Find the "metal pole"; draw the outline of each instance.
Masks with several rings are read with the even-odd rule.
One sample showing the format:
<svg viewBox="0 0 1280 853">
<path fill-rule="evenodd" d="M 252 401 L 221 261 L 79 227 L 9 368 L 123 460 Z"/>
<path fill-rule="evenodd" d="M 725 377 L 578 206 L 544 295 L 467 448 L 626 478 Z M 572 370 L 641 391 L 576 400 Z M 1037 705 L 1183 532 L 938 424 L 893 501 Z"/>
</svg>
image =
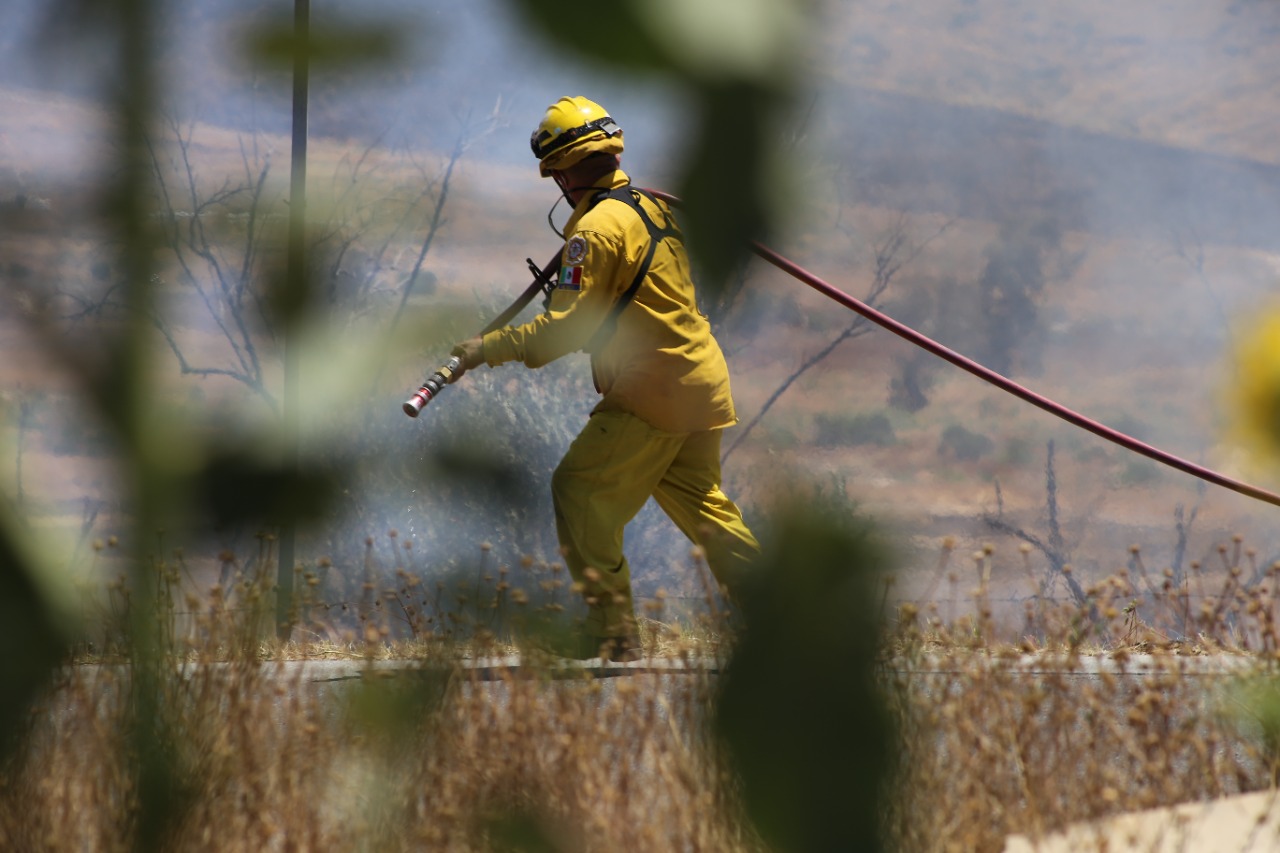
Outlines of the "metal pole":
<svg viewBox="0 0 1280 853">
<path fill-rule="evenodd" d="M 287 263 L 287 290 L 293 294 L 305 292 L 307 280 L 305 243 L 306 231 L 306 164 L 308 131 L 309 31 L 309 0 L 295 0 L 290 211 Z M 291 340 L 291 320 L 284 331 L 283 398 L 282 416 L 286 443 L 285 467 L 288 471 L 296 472 L 299 459 L 298 436 L 298 348 Z M 280 532 L 276 606 L 277 637 L 286 642 L 291 636 L 296 527 L 293 518 L 286 518 L 282 523 Z"/>
</svg>

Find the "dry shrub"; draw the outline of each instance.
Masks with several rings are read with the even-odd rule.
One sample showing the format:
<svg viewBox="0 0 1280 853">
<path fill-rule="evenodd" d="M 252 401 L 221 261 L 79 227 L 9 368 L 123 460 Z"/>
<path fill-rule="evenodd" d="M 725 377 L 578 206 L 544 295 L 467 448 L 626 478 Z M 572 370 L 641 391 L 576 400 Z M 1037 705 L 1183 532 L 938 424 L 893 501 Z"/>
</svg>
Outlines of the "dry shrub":
<svg viewBox="0 0 1280 853">
<path fill-rule="evenodd" d="M 164 725 L 168 748 L 182 808 L 163 847 L 192 851 L 323 850 L 489 850 L 505 832 L 539 833 L 561 850 L 755 849 L 734 804 L 734 787 L 704 733 L 709 680 L 695 673 L 597 679 L 551 669 L 509 670 L 494 681 L 445 669 L 367 670 L 359 684 L 318 685 L 273 663 L 254 667 L 202 667 L 185 678 L 174 672 Z M 132 848 L 138 807 L 127 672 L 118 667 L 80 667 L 70 671 L 36 719 L 20 757 L 8 770 L 0 794 L 0 845 L 5 849 L 123 850 Z M 439 702 L 423 702 L 418 681 L 449 682 Z"/>
<path fill-rule="evenodd" d="M 250 642 L 257 613 L 231 607 L 215 592 L 189 630 L 158 632 L 167 644 L 155 665 L 159 712 L 142 731 L 138 684 L 127 661 L 68 665 L 32 715 L 20 748 L 0 774 L 0 849 L 108 851 L 134 849 L 144 835 L 140 769 L 148 754 L 162 755 L 171 789 L 159 847 L 184 851 L 333 850 L 765 850 L 714 725 L 724 647 L 647 619 L 642 628 L 650 659 L 616 679 L 590 675 L 531 649 L 519 651 L 491 637 L 399 648 L 403 659 L 392 662 L 383 631 L 369 630 L 361 642 L 286 647 Z M 1229 572 L 1217 593 L 1166 610 L 1193 617 L 1188 636 L 1170 641 L 1143 616 L 1164 612 L 1158 602 L 1136 599 L 1124 576 L 1088 588 L 1086 602 L 1060 607 L 1033 600 L 1017 636 L 993 621 L 982 588 L 974 599 L 974 615 L 945 623 L 930 609 L 903 608 L 895 630 L 881 638 L 878 679 L 895 724 L 896 760 L 881 815 L 887 850 L 1001 850 L 1008 834 L 1051 832 L 1073 821 L 1268 787 L 1280 766 L 1280 725 L 1271 721 L 1280 699 L 1237 692 L 1242 675 L 1275 672 L 1269 574 L 1252 586 Z M 850 661 L 815 648 L 807 664 L 822 682 L 795 709 L 795 719 L 821 721 L 814 711 Z M 342 681 L 284 657 L 349 657 Z M 858 732 L 814 732 L 815 743 L 833 743 Z M 854 792 L 853 780 L 822 775 L 815 761 L 809 772 Z"/>
<path fill-rule="evenodd" d="M 390 662 L 386 634 L 370 621 L 362 642 L 279 648 L 262 639 L 261 608 L 240 606 L 256 597 L 252 584 L 270 582 L 265 572 L 260 580 L 240 581 L 234 597 L 214 588 L 193 624 L 174 628 L 189 617 L 160 607 L 161 651 L 151 659 L 69 664 L 33 712 L 20 748 L 0 775 L 0 850 L 133 850 L 143 837 L 142 764 L 159 754 L 169 784 L 160 847 L 184 851 L 541 849 L 580 850 L 759 849 L 736 805 L 735 788 L 707 726 L 716 656 L 704 641 L 647 618 L 641 627 L 647 648 L 673 671 L 600 678 L 530 647 L 522 652 L 480 632 L 464 640 L 399 645 L 400 660 Z M 133 677 L 142 665 L 154 666 L 158 711 L 143 732 L 139 701 L 145 680 Z M 351 659 L 338 679 L 303 661 L 285 661 L 285 655 Z"/>
<path fill-rule="evenodd" d="M 417 793 L 410 805 L 412 839 L 428 849 L 492 849 L 490 845 L 522 817 L 532 820 L 538 833 L 558 850 L 746 850 L 754 848 L 734 805 L 733 785 L 706 736 L 703 715 L 708 699 L 706 679 L 688 675 L 555 681 L 512 674 L 495 686 L 469 681 L 442 717 L 437 750 L 421 766 L 413 787 Z"/>
<path fill-rule="evenodd" d="M 979 588 L 974 615 L 945 623 L 932 611 L 905 606 L 882 679 L 899 725 L 900 770 L 885 827 L 899 850 L 1001 850 L 1011 832 L 1036 836 L 1078 821 L 1260 789 L 1275 783 L 1275 727 L 1266 716 L 1280 706 L 1272 697 L 1258 701 L 1240 689 L 1274 678 L 1278 658 L 1271 589 L 1274 570 L 1250 586 L 1228 567 L 1220 590 L 1202 597 L 1193 608 L 1185 592 L 1170 591 L 1166 602 L 1135 592 L 1124 572 L 1087 590 L 1085 601 L 1069 606 L 1029 602 L 1022 640 L 1002 641 Z M 1174 637 L 1139 616 L 1143 610 L 1165 627 L 1175 622 L 1190 633 Z"/>
</svg>

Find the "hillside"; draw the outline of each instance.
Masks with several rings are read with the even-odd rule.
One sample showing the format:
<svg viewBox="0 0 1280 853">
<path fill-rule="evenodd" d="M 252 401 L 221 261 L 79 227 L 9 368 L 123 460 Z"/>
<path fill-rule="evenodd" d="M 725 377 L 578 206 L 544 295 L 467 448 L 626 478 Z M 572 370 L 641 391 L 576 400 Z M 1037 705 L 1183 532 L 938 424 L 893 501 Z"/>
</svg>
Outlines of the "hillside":
<svg viewBox="0 0 1280 853">
<path fill-rule="evenodd" d="M 1247 465 L 1222 437 L 1221 387 L 1229 376 L 1226 355 L 1236 329 L 1273 292 L 1280 265 L 1280 160 L 1269 131 L 1280 116 L 1280 24 L 1274 3 L 1033 4 L 999 0 L 911 5 L 883 1 L 830 9 L 821 44 L 814 47 L 816 171 L 830 177 L 782 248 L 797 261 L 860 297 L 873 280 L 877 249 L 896 227 L 912 252 L 882 300 L 890 312 L 967 354 L 981 356 L 993 336 L 1009 336 L 1008 371 L 1016 380 L 1146 441 L 1266 486 L 1276 473 Z M 1238 533 L 1266 560 L 1280 553 L 1271 510 L 1160 470 L 936 363 L 921 361 L 898 340 L 872 329 L 841 345 L 797 380 L 730 459 L 725 478 L 755 508 L 809 473 L 829 498 L 861 503 L 893 526 L 912 566 L 928 574 L 948 537 L 960 555 L 997 542 L 1000 576 L 1020 577 L 1018 538 L 997 532 L 986 515 L 1045 538 L 1047 449 L 1053 441 L 1059 517 L 1075 560 L 1095 575 L 1123 566 L 1132 543 L 1155 549 L 1154 562 L 1173 559 L 1177 512 L 1194 517 L 1186 552 L 1203 561 Z M 85 227 L 108 119 L 72 95 L 12 87 L 0 93 L 0 203 L 7 217 L 0 235 L 0 276 L 11 287 L 19 270 L 41 270 L 60 286 L 92 286 L 92 264 L 104 251 L 101 235 Z M 512 124 L 478 142 L 460 162 L 441 238 L 427 260 L 442 303 L 502 297 L 524 282 L 523 257 L 542 259 L 556 243 L 544 220 L 554 196 L 525 166 L 524 113 L 512 110 Z M 724 329 L 744 428 L 777 389 L 853 320 L 800 285 L 760 267 L 749 272 L 752 311 Z M 78 507 L 113 497 L 109 467 L 81 453 L 52 454 L 58 419 L 50 412 L 45 435 L 26 434 L 25 489 L 48 523 L 75 528 Z M 202 175 L 211 185 L 243 168 L 241 144 L 250 137 L 270 154 L 277 192 L 287 171 L 287 140 L 276 133 L 245 134 L 239 114 L 191 126 Z M 382 200 L 439 179 L 448 123 L 442 106 L 419 148 L 375 147 Z M 55 398 L 62 386 L 47 361 L 31 359 L 32 339 L 6 328 L 5 390 L 14 400 L 39 387 Z M 1024 263 L 1028 304 L 1005 324 L 994 322 L 981 288 L 1000 264 Z M 368 146 L 367 140 L 316 133 L 312 177 L 328 193 Z M 632 541 L 651 568 L 639 581 L 651 590 L 683 553 L 648 509 Z M 509 88 L 521 111 L 563 80 L 563 68 L 550 65 L 522 81 L 504 81 L 489 67 L 469 84 Z M 388 372 L 382 393 L 395 407 L 434 353 L 427 345 Z M 317 127 L 351 128 L 346 109 L 375 110 L 377 98 L 343 99 L 330 89 Z M 221 400 L 236 390 L 217 380 L 189 380 L 161 359 L 176 394 Z M 890 388 L 916 370 L 928 403 L 913 411 L 892 403 Z M 395 246 L 401 258 L 412 258 L 424 228 L 416 227 Z M 515 400 L 534 378 L 512 372 L 502 388 Z M 857 430 L 878 415 L 891 429 L 869 440 Z M 378 283 L 390 295 L 404 265 Z M 663 136 L 639 121 L 636 140 Z M 16 208 L 19 193 L 48 206 Z M 579 418 L 581 406 L 564 405 L 564 422 Z"/>
</svg>

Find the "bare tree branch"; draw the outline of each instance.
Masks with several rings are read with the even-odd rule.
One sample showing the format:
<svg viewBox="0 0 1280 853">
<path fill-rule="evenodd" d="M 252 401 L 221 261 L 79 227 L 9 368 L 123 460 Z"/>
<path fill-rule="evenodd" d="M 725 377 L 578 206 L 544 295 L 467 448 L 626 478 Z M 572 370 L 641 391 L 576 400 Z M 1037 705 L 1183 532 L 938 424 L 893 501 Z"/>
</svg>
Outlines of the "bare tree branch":
<svg viewBox="0 0 1280 853">
<path fill-rule="evenodd" d="M 399 303 L 390 321 L 387 334 L 389 339 L 395 330 L 416 284 L 421 268 L 439 230 L 443 223 L 443 212 L 450 188 L 450 184 L 455 167 L 470 143 L 464 135 L 460 135 L 448 159 L 436 198 L 427 232 L 422 242 L 415 262 L 403 286 Z"/>
<path fill-rule="evenodd" d="M 1054 464 L 1055 450 L 1054 442 L 1049 440 L 1046 449 L 1046 503 L 1048 511 L 1048 528 L 1047 539 L 1043 540 L 1034 534 L 1003 519 L 1003 501 L 997 484 L 998 511 L 996 515 L 985 514 L 983 520 L 991 529 L 1011 535 L 1025 542 L 1043 554 L 1049 562 L 1047 575 L 1040 585 L 1040 596 L 1047 596 L 1057 578 L 1062 578 L 1076 603 L 1082 605 L 1087 604 L 1087 595 L 1069 569 L 1070 557 L 1058 521 L 1056 470 Z M 1090 609 L 1091 616 L 1097 617 L 1091 604 Z"/>
<path fill-rule="evenodd" d="M 908 216 L 900 212 L 894 222 L 873 245 L 874 271 L 872 282 L 863 301 L 874 308 L 902 267 L 916 258 L 932 242 L 940 236 L 952 225 L 954 220 L 948 220 L 925 240 L 913 246 L 908 243 Z M 859 336 L 872 328 L 865 317 L 857 315 L 853 321 L 834 339 L 815 354 L 807 359 L 780 384 L 722 454 L 722 464 L 746 438 L 782 395 L 804 374 L 831 354 L 842 342 Z"/>
<path fill-rule="evenodd" d="M 202 190 L 192 154 L 194 122 L 183 129 L 172 116 L 166 122 L 175 144 L 176 156 L 168 158 L 168 169 L 151 137 L 145 140 L 159 197 L 165 242 L 181 272 L 183 282 L 194 291 L 237 365 L 233 368 L 194 365 L 188 358 L 165 315 L 153 311 L 152 322 L 176 357 L 181 373 L 202 376 L 225 376 L 243 384 L 268 403 L 274 412 L 278 406 L 266 386 L 263 367 L 248 312 L 253 311 L 268 334 L 272 328 L 253 282 L 262 230 L 263 197 L 271 165 L 269 159 L 258 155 L 255 141 L 251 152 L 241 137 L 240 154 L 245 177 L 238 184 L 226 179 L 215 191 Z M 220 215 L 232 220 L 243 217 L 245 232 L 233 258 L 209 234 L 207 218 Z M 189 211 L 178 210 L 169 171 L 176 171 Z"/>
<path fill-rule="evenodd" d="M 1215 289 L 1205 270 L 1206 260 L 1204 242 L 1194 227 L 1189 227 L 1186 235 L 1177 229 L 1171 229 L 1171 239 L 1175 256 L 1187 264 L 1206 291 L 1218 320 L 1229 341 L 1233 336 L 1232 325 L 1222 299 Z"/>
</svg>

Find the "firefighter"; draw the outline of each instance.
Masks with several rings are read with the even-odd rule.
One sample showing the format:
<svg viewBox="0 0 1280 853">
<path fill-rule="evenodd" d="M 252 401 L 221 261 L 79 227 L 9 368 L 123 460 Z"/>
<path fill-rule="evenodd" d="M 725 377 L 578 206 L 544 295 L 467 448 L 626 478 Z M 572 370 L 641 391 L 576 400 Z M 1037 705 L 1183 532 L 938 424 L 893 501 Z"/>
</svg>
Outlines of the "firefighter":
<svg viewBox="0 0 1280 853">
<path fill-rule="evenodd" d="M 483 363 L 493 367 L 517 360 L 534 369 L 571 352 L 587 351 L 600 400 L 552 476 L 552 496 L 558 537 L 567 567 L 586 599 L 588 615 L 579 656 L 625 661 L 640 658 L 628 563 L 623 550 L 623 529 L 651 496 L 684 534 L 702 549 L 714 577 L 728 591 L 761 550 L 736 504 L 720 489 L 721 430 L 736 422 L 727 365 L 706 318 L 697 308 L 688 257 L 669 205 L 634 187 L 620 166 L 624 132 L 601 106 L 583 97 L 565 97 L 550 106 L 530 139 L 542 177 L 551 177 L 574 209 L 566 225 L 559 275 L 545 312 L 523 325 L 506 327 L 463 341 L 456 349 L 464 372 Z"/>
</svg>

